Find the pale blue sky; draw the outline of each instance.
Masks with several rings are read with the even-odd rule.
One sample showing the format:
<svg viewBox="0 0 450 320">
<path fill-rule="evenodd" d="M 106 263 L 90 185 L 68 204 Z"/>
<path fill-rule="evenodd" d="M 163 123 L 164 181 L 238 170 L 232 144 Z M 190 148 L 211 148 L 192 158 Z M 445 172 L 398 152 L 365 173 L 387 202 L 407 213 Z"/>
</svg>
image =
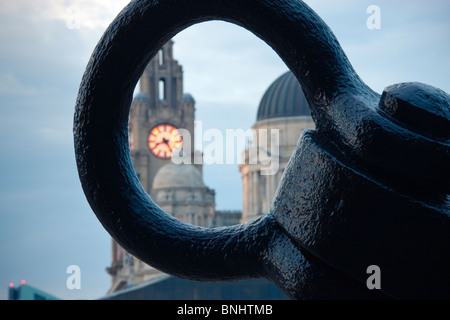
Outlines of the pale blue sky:
<svg viewBox="0 0 450 320">
<path fill-rule="evenodd" d="M 111 281 L 105 270 L 110 262 L 110 239 L 88 206 L 79 184 L 73 153 L 72 124 L 75 100 L 80 81 L 91 52 L 107 26 L 128 1 L 122 0 L 99 1 L 95 0 L 0 0 L 0 279 L 0 299 L 7 299 L 7 284 L 24 279 L 31 285 L 65 299 L 95 299 L 105 294 Z M 434 85 L 450 93 L 450 35 L 450 1 L 360 1 L 315 1 L 309 0 L 309 4 L 333 30 L 356 70 L 367 84 L 380 94 L 385 86 L 404 81 L 418 81 Z M 286 67 L 269 47 L 246 30 L 221 22 L 208 22 L 191 27 L 175 37 L 174 56 L 184 68 L 184 88 L 197 100 L 197 120 L 202 120 L 204 128 L 249 128 L 254 122 L 259 101 L 270 83 L 285 71 Z M 217 208 L 222 209 L 241 209 L 241 179 L 236 164 L 205 167 L 205 183 L 216 191 Z M 73 264 L 81 267 L 81 290 L 68 290 L 66 286 L 66 267 Z M 381 30 L 369 30 L 366 25 L 368 5 L 377 4 L 381 10 Z M 73 16 L 66 9 L 73 5 L 80 10 L 79 29 L 70 27 Z"/>
</svg>

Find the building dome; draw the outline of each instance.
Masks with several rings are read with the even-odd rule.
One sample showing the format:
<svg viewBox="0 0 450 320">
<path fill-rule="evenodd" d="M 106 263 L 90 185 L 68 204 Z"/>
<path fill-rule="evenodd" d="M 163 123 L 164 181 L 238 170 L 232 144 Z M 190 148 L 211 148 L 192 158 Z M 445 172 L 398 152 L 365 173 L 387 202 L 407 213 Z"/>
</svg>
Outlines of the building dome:
<svg viewBox="0 0 450 320">
<path fill-rule="evenodd" d="M 311 115 L 309 107 L 300 85 L 292 72 L 288 71 L 273 82 L 264 94 L 260 103 L 257 114 L 257 121 L 274 118 L 297 116 L 309 116 Z"/>
<path fill-rule="evenodd" d="M 181 101 L 184 102 L 195 103 L 195 101 L 192 95 L 188 93 L 184 93 L 181 98 Z"/>
<path fill-rule="evenodd" d="M 205 184 L 203 182 L 202 176 L 200 172 L 194 165 L 190 164 L 182 164 L 178 165 L 171 163 L 163 166 L 156 174 L 154 178 L 153 185 L 153 190 L 159 189 L 170 188 L 205 188 Z"/>
<path fill-rule="evenodd" d="M 150 100 L 147 94 L 143 93 L 144 92 L 139 92 L 134 98 L 133 100 L 136 101 L 146 102 L 150 102 Z"/>
</svg>

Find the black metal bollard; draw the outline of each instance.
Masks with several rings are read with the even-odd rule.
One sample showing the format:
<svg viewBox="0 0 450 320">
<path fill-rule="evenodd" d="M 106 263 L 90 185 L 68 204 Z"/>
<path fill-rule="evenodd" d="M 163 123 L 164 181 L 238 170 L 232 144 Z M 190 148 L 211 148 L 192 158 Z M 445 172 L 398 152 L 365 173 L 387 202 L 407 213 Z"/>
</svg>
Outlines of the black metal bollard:
<svg viewBox="0 0 450 320">
<path fill-rule="evenodd" d="M 129 252 L 148 264 L 173 275 L 201 281 L 214 281 L 264 277 L 274 282 L 294 299 L 449 298 L 450 238 L 450 96 L 441 90 L 421 83 L 407 83 L 387 87 L 381 96 L 371 90 L 357 75 L 330 29 L 306 4 L 299 0 L 163 0 L 157 1 L 137 0 L 131 2 L 117 17 L 107 30 L 94 51 L 84 74 L 77 99 L 74 123 L 75 152 L 80 179 L 88 201 L 100 221 L 113 238 Z M 134 88 L 146 65 L 162 46 L 178 32 L 196 23 L 215 19 L 227 21 L 244 27 L 265 41 L 276 51 L 301 83 L 317 128 L 302 135 L 285 172 L 268 215 L 243 225 L 216 229 L 196 227 L 182 222 L 163 212 L 150 198 L 140 184 L 131 164 L 128 142 L 128 116 Z M 377 265 L 382 270 L 383 282 L 380 290 L 367 290 L 367 267 Z"/>
</svg>

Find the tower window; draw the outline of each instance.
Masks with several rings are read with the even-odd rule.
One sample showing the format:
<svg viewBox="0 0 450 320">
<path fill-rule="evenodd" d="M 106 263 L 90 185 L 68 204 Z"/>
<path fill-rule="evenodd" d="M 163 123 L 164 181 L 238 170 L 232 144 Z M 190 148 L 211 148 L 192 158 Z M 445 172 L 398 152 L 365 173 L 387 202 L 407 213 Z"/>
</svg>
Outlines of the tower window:
<svg viewBox="0 0 450 320">
<path fill-rule="evenodd" d="M 162 100 L 166 100 L 166 86 L 165 79 L 160 79 L 159 82 L 159 100 L 164 101 Z"/>
</svg>

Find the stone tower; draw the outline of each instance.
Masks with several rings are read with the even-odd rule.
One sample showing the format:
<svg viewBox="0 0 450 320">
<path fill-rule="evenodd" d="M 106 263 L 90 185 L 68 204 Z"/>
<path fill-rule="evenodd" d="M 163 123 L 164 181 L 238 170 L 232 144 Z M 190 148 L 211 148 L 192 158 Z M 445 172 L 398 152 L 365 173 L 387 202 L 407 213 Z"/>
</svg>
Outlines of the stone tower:
<svg viewBox="0 0 450 320">
<path fill-rule="evenodd" d="M 191 95 L 183 93 L 183 69 L 173 57 L 173 43 L 171 39 L 149 63 L 140 79 L 140 92 L 133 100 L 130 113 L 129 130 L 131 154 L 132 161 L 136 172 L 142 184 L 149 194 L 151 190 L 153 179 L 160 168 L 171 162 L 171 148 L 182 139 L 179 135 L 180 128 L 186 130 L 190 133 L 190 141 L 194 141 L 195 101 Z M 191 163 L 193 163 L 194 147 L 192 142 L 191 153 Z"/>
</svg>

